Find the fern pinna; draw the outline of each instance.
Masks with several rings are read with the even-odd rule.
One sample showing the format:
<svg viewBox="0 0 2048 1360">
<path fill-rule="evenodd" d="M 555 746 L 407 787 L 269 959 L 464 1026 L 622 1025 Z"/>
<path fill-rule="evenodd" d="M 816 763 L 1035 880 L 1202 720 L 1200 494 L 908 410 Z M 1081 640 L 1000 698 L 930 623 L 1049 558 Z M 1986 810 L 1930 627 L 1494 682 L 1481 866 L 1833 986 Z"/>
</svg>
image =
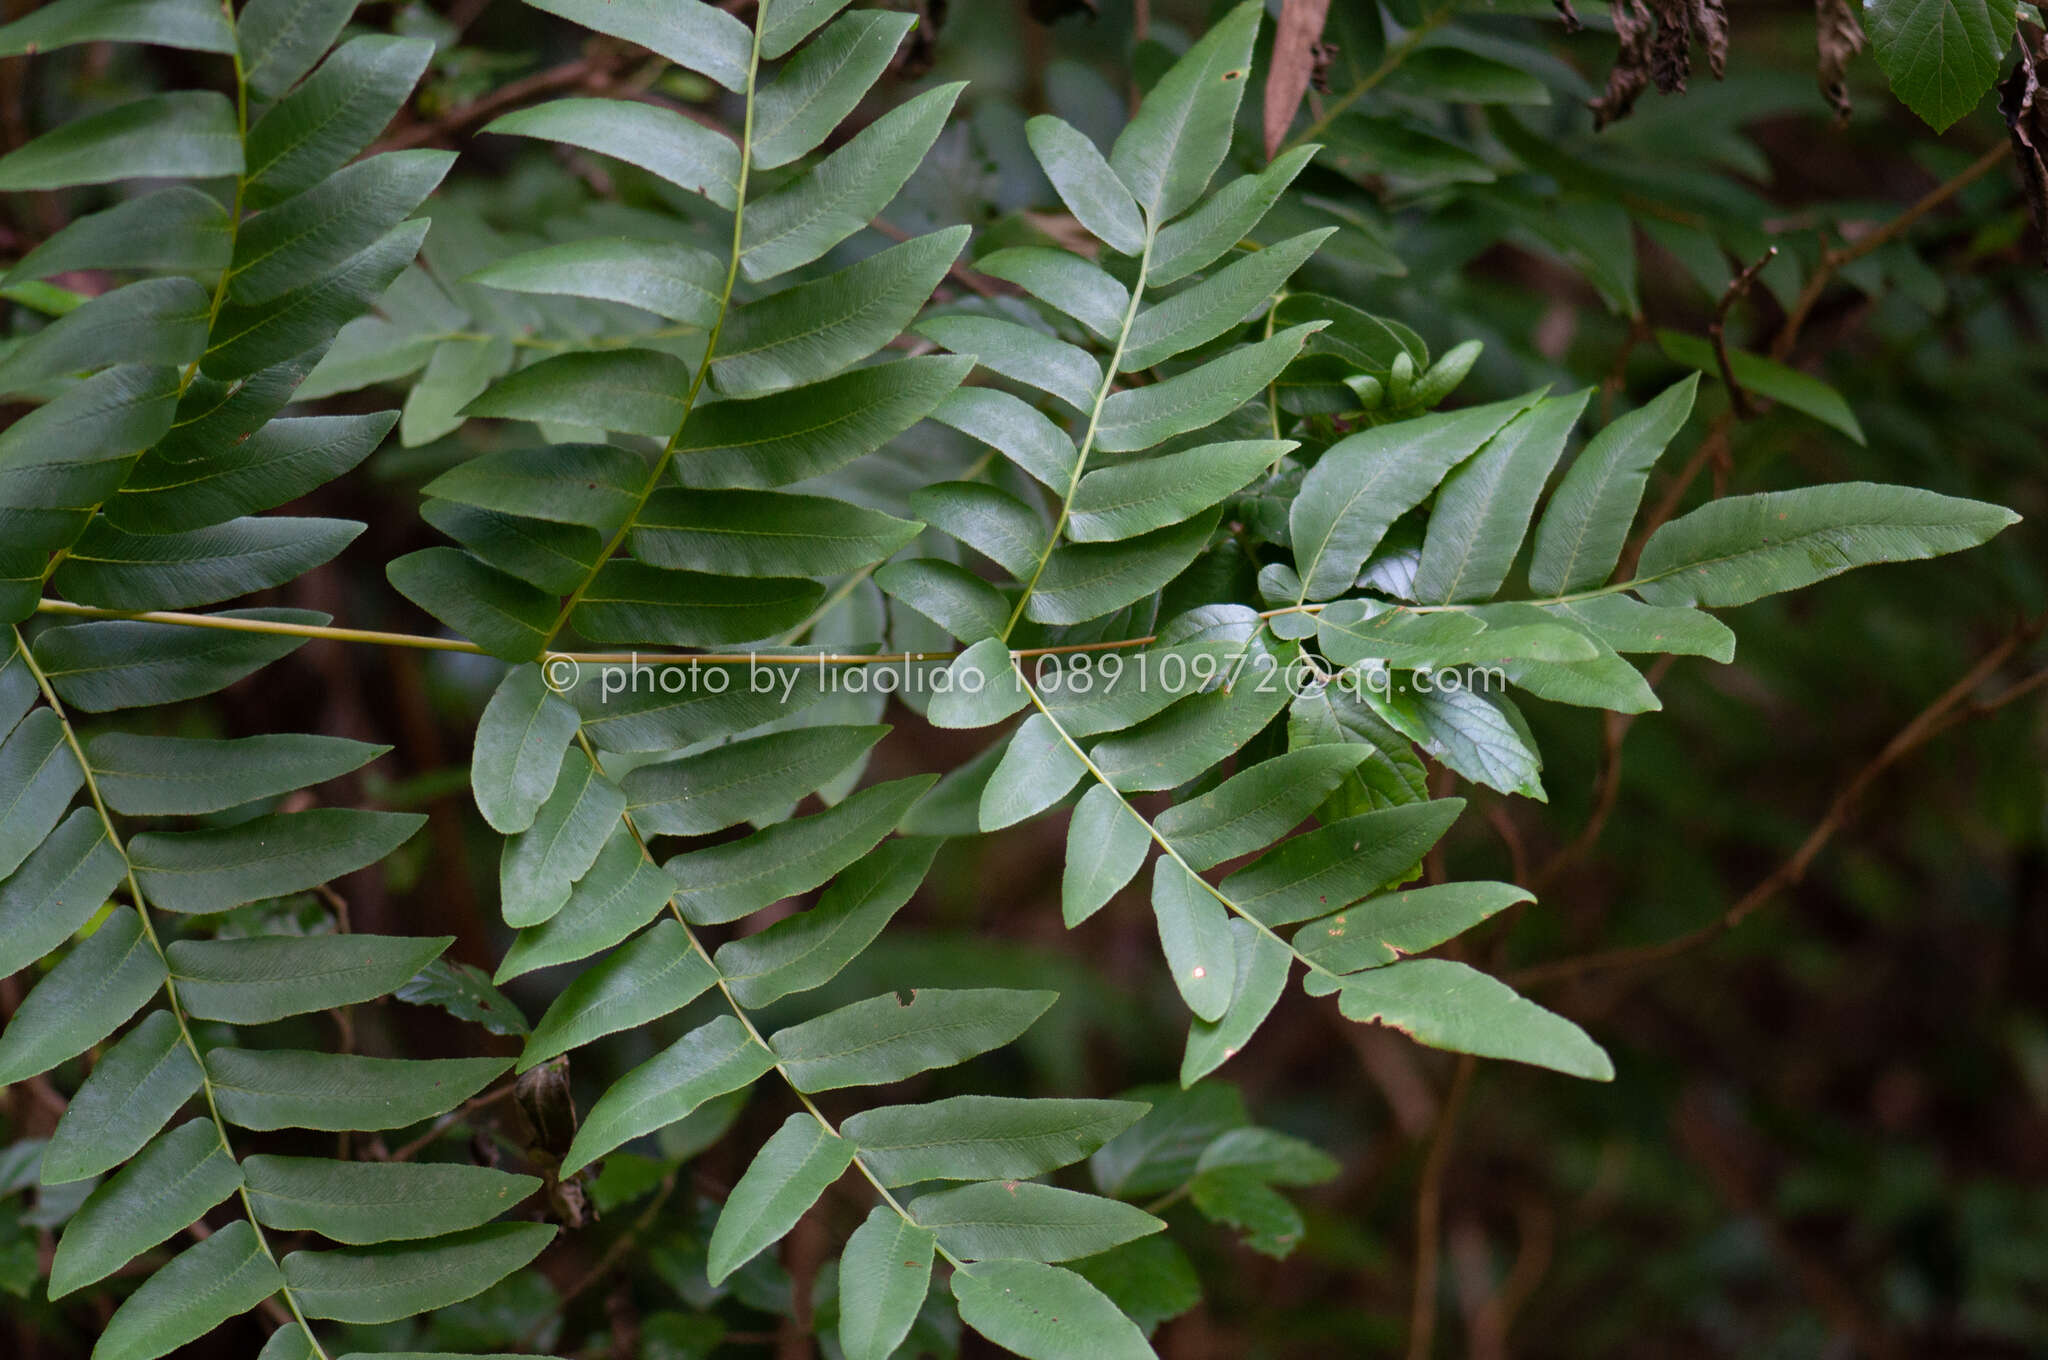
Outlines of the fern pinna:
<svg viewBox="0 0 2048 1360">
<path fill-rule="evenodd" d="M 162 1259 L 106 1321 L 95 1356 L 144 1360 L 254 1308 L 270 1316 L 264 1358 L 420 1352 L 415 1317 L 477 1295 L 534 1261 L 558 1231 L 520 1206 L 539 1195 L 573 1223 L 590 1170 L 654 1135 L 674 1166 L 724 1134 L 753 1090 L 792 1109 L 717 1208 L 692 1270 L 728 1289 L 841 1181 L 869 1208 L 801 1313 L 856 1360 L 948 1348 L 960 1322 L 1026 1357 L 1145 1356 L 1160 1312 L 1129 1281 L 1187 1270 L 1153 1209 L 1182 1198 L 1277 1255 L 1302 1234 L 1285 1187 L 1336 1173 L 1319 1151 L 1252 1123 L 1215 1071 L 1249 1044 L 1289 983 L 1434 1046 L 1607 1079 L 1613 1066 L 1585 1032 L 1462 962 L 1418 956 L 1529 895 L 1511 883 L 1411 882 L 1464 804 L 1431 794 L 1420 752 L 1466 780 L 1541 798 L 1541 762 L 1511 693 L 1628 713 L 1657 706 L 1626 654 L 1732 655 L 1733 636 L 1707 613 L 1849 569 L 1971 547 L 2012 521 L 2005 510 L 1908 489 L 1854 484 L 1720 500 L 1659 527 L 1615 580 L 1651 465 L 1691 412 L 1692 379 L 1594 434 L 1543 500 L 1588 399 L 1545 392 L 1438 413 L 1477 357 L 1471 344 L 1434 359 L 1412 330 L 1288 283 L 1330 234 L 1268 225 L 1319 149 L 1307 144 L 1213 186 L 1232 154 L 1262 9 L 1239 4 L 1160 76 L 1108 150 L 1056 117 L 1031 120 L 1027 142 L 1082 237 L 1007 236 L 962 264 L 968 228 L 884 234 L 879 220 L 940 138 L 962 87 L 930 88 L 817 154 L 871 94 L 914 20 L 833 0 L 758 0 L 748 21 L 699 0 L 532 0 L 719 86 L 735 134 L 656 100 L 572 97 L 516 109 L 482 131 L 604 157 L 631 202 L 587 204 L 546 244 L 495 232 L 454 193 L 416 219 L 454 158 L 432 150 L 364 155 L 429 65 L 428 42 L 346 32 L 352 3 L 62 0 L 0 31 L 6 53 L 116 40 L 223 55 L 232 91 L 176 90 L 82 118 L 0 159 L 0 188 L 73 191 L 136 178 L 182 181 L 81 216 L 11 268 L 8 295 L 50 318 L 0 355 L 0 387 L 36 408 L 0 437 L 6 661 L 0 670 L 0 974 L 46 968 L 0 1036 L 0 1081 L 59 1076 L 73 1094 L 39 1158 L 42 1187 L 82 1186 L 49 1268 L 52 1299 Z M 1165 967 L 1191 1016 L 1179 1083 L 1115 1100 L 971 1095 L 899 1105 L 837 1096 L 962 1063 L 1016 1041 L 1056 1000 L 1044 989 L 925 986 L 807 1012 L 803 996 L 842 977 L 916 893 L 947 838 L 1003 828 L 1070 808 L 1063 915 L 1078 927 L 1144 871 Z M 437 961 L 449 941 L 351 934 L 313 892 L 394 852 L 422 818 L 304 804 L 383 749 L 321 735 L 167 736 L 152 711 L 217 692 L 314 638 L 485 655 L 506 663 L 476 728 L 472 791 L 502 849 L 497 883 L 509 942 L 494 981 L 575 968 L 532 1027 L 479 976 Z M 423 446 L 474 421 L 487 448 L 429 482 L 422 516 L 451 541 L 390 562 L 389 582 L 455 636 L 361 634 L 305 610 L 208 608 L 287 582 L 340 553 L 362 525 L 266 513 L 351 470 L 390 434 Z M 310 1049 L 305 1017 L 396 994 L 524 1036 L 519 1058 L 398 1059 Z M 960 769 L 862 784 L 888 712 L 881 667 L 937 728 L 1012 728 Z M 466 1105 L 515 1067 L 538 1177 L 442 1159 Z M 563 1107 L 562 1061 L 600 1038 L 661 1033 L 576 1116 Z M 281 415 L 294 400 L 405 383 L 403 414 Z M 82 268 L 136 277 L 89 300 L 43 280 Z M 814 891 L 815 902 L 748 934 L 726 929 Z M 348 1134 L 426 1129 L 373 1157 Z M 1087 1159 L 1096 1194 L 1045 1179 Z"/>
</svg>

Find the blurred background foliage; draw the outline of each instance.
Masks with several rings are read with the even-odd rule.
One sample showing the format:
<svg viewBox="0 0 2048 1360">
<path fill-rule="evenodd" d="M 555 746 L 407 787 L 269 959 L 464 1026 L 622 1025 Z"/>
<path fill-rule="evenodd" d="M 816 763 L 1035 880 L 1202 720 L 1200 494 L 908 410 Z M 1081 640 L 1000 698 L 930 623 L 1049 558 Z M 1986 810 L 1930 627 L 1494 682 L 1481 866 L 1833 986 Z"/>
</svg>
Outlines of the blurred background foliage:
<svg viewBox="0 0 2048 1360">
<path fill-rule="evenodd" d="M 1147 1119 L 1147 1143 L 1096 1159 L 1097 1184 L 1163 1205 L 1175 1231 L 1085 1266 L 1175 1356 L 2034 1356 L 2048 1351 L 2048 889 L 2040 691 L 2048 418 L 2048 279 L 1994 96 L 1938 135 L 1902 108 L 1867 54 L 1846 65 L 1846 120 L 1817 81 L 1814 9 L 1775 1 L 1733 6 L 1725 81 L 1704 69 L 1596 133 L 1589 110 L 1617 53 L 1610 17 L 1588 11 L 1574 32 L 1547 3 L 1332 0 L 1309 91 L 1279 144 L 1325 146 L 1262 233 L 1341 228 L 1294 283 L 1413 327 L 1437 353 L 1474 338 L 1486 348 L 1459 401 L 1595 384 L 1602 419 L 1702 367 L 1701 407 L 1652 480 L 1650 504 L 1682 509 L 1715 494 L 1849 479 L 1900 482 L 2014 506 L 2031 521 L 1974 554 L 1854 576 L 1739 610 L 1734 665 L 1685 658 L 1652 671 L 1665 710 L 1642 721 L 1531 703 L 1548 803 L 1477 789 L 1436 870 L 1520 882 L 1541 894 L 1453 947 L 1584 1025 L 1616 1058 L 1611 1087 L 1430 1052 L 1289 995 L 1249 1057 Z M 351 327 L 302 395 L 338 412 L 406 402 L 402 427 L 363 476 L 324 488 L 307 510 L 367 520 L 364 539 L 281 599 L 372 628 L 431 627 L 384 584 L 380 563 L 431 541 L 417 489 L 492 435 L 453 413 L 523 353 L 646 328 L 627 308 L 488 291 L 464 279 L 515 250 L 619 229 L 690 235 L 694 205 L 648 179 L 474 131 L 496 113 L 550 93 L 643 91 L 720 118 L 722 94 L 694 77 L 511 2 L 364 5 L 359 23 L 439 44 L 424 91 L 382 145 L 461 147 L 423 257 L 370 320 Z M 721 1106 L 666 1132 L 658 1155 L 611 1158 L 565 1247 L 415 1336 L 361 1334 L 359 1343 L 670 1357 L 811 1352 L 783 1316 L 833 1307 L 818 1223 L 716 1291 L 702 1271 L 708 1216 L 756 1139 L 705 1146 L 732 1119 L 763 1135 L 781 1112 Z M 1061 823 L 954 842 L 899 924 L 818 1001 L 835 1003 L 933 973 L 1063 992 L 1048 1020 L 957 1088 L 1104 1096 L 1176 1078 L 1182 1008 L 1156 962 L 1148 913 L 1112 910 L 1068 934 L 1057 911 Z M 1142 90 L 1211 18 L 1199 0 L 918 0 L 923 20 L 869 115 L 943 81 L 969 80 L 956 120 L 879 229 L 894 235 L 971 222 L 978 253 L 1063 230 L 1057 201 L 1024 148 L 1024 118 L 1050 110 L 1107 144 Z M 357 802 L 434 813 L 431 832 L 339 889 L 358 928 L 456 935 L 452 957 L 489 970 L 502 955 L 487 833 L 467 802 L 466 740 L 496 672 L 487 660 L 313 644 L 252 687 L 185 715 L 193 730 L 239 733 L 287 723 L 399 744 Z M 37 1260 L 72 1204 L 34 1190 L 21 1150 L 54 1116 L 26 1085 L 0 1103 L 0 1266 L 9 1354 L 82 1356 L 94 1319 L 40 1302 Z M 6 146 L 167 79 L 193 84 L 198 57 L 88 45 L 36 63 L 0 61 L 0 134 Z M 1200 1191 L 1191 1158 L 1233 1125 L 1254 1123 L 1308 1140 L 1343 1169 L 1296 1148 L 1294 1210 Z M 859 467 L 876 504 L 960 472 L 976 451 L 924 429 Z M 441 1011 L 390 1002 L 358 1009 L 359 1045 L 427 1055 L 462 1047 Z M 902 717 L 877 773 L 953 768 L 974 744 Z M 573 1087 L 595 1089 L 695 1021 L 693 1010 L 579 1057 Z M 16 259 L 86 205 L 28 193 L 8 202 L 0 252 Z M 475 1155 L 518 1158 L 535 1135 L 530 1113 L 471 1111 Z M 912 1338 L 930 1354 L 989 1354 L 979 1340 L 924 1326 Z M 506 988 L 532 1016 L 564 981 L 543 971 Z M 1723 386 L 1715 331 L 1743 364 L 1744 398 Z M 1257 90 L 1235 158 L 1261 165 Z M 332 901 L 254 907 L 320 925 Z M 193 1354 L 253 1354 L 255 1341 L 225 1332 Z M 917 1096 L 951 1095 L 959 1077 L 935 1074 Z M 953 293 L 1005 291 L 960 270 Z"/>
</svg>

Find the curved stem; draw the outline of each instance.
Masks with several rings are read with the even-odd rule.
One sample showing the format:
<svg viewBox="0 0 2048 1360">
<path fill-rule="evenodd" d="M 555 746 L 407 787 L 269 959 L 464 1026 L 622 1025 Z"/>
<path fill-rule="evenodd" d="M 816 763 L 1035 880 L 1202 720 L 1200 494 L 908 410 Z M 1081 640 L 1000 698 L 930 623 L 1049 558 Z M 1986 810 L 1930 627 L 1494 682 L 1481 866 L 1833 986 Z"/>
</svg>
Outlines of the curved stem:
<svg viewBox="0 0 2048 1360">
<path fill-rule="evenodd" d="M 201 1072 L 201 1091 L 222 1150 L 239 1164 L 216 1098 L 213 1082 L 203 1054 L 194 1037 L 172 975 L 165 948 L 155 928 L 134 867 L 99 788 L 95 773 L 70 717 L 17 627 L 12 629 L 13 640 L 44 699 L 61 724 L 64 739 L 83 772 L 84 785 L 110 844 L 122 860 L 126 884 L 143 933 L 165 967 L 164 993 L 184 1045 Z M 279 1291 L 317 1360 L 330 1360 L 288 1284 L 280 1274 Z M 237 1195 L 260 1248 L 274 1266 L 278 1259 L 253 1208 L 245 1186 L 238 1186 Z"/>
<path fill-rule="evenodd" d="M 1266 405 L 1271 438 L 1277 441 L 1283 438 L 1281 420 L 1277 394 L 1278 375 L 1266 386 Z M 1284 290 L 1275 294 L 1268 306 L 1263 331 L 1262 339 L 1270 340 L 1274 336 L 1277 319 L 1277 307 L 1289 296 Z"/>
</svg>

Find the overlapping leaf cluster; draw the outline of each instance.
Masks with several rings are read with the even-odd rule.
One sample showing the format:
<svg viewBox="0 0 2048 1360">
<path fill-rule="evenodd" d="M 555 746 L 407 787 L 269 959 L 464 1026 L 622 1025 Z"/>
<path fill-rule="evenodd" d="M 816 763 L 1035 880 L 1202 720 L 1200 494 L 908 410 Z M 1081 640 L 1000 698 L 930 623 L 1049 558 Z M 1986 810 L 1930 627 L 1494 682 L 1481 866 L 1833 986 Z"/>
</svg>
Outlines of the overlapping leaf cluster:
<svg viewBox="0 0 2048 1360">
<path fill-rule="evenodd" d="M 1273 297 L 1325 232 L 1239 249 L 1312 146 L 1203 198 L 1228 149 L 1258 14 L 1244 6 L 1204 37 L 1156 86 L 1105 157 L 1074 128 L 1047 116 L 1028 126 L 1034 151 L 1073 216 L 1129 267 L 1104 267 L 1058 249 L 1003 249 L 976 266 L 1016 282 L 1059 320 L 1044 329 L 962 310 L 927 319 L 920 331 L 1072 409 L 1077 438 L 1005 394 L 972 392 L 986 439 L 1054 492 L 1050 527 L 1030 505 L 982 488 L 941 486 L 920 493 L 918 512 L 1017 578 L 1010 592 L 943 562 L 897 561 L 881 571 L 881 585 L 970 644 L 928 716 L 941 726 L 982 727 L 1029 710 L 980 780 L 979 828 L 992 831 L 1063 802 L 1076 788 L 1063 896 L 1069 925 L 1088 918 L 1151 861 L 1150 894 L 1166 964 L 1194 1018 L 1181 1076 L 1192 1083 L 1246 1045 L 1300 962 L 1311 994 L 1336 993 L 1347 1017 L 1393 1025 L 1425 1043 L 1605 1078 L 1612 1067 L 1585 1033 L 1461 962 L 1412 958 L 1528 895 L 1508 884 L 1451 883 L 1398 892 L 1464 805 L 1427 796 L 1416 746 L 1477 782 L 1541 797 L 1540 760 L 1508 692 L 1630 713 L 1658 703 L 1623 651 L 1732 656 L 1732 634 L 1693 605 L 1736 605 L 1870 562 L 1918 558 L 1977 544 L 2013 521 L 2009 511 L 1905 488 L 1847 485 L 1720 501 L 1657 530 L 1630 579 L 1612 583 L 1652 462 L 1690 413 L 1695 379 L 1611 424 L 1572 463 L 1537 523 L 1523 599 L 1497 600 L 1589 394 L 1527 396 L 1439 415 L 1415 415 L 1446 396 L 1477 357 L 1469 347 L 1432 364 L 1419 336 L 1324 297 Z M 1106 634 L 1145 644 L 1110 656 L 1045 652 Z M 1232 536 L 1213 537 L 1232 497 L 1255 480 Z M 1057 331 L 1061 322 L 1109 351 L 1106 367 Z M 1255 568 L 1259 608 L 1229 587 Z M 1171 792 L 1174 805 L 1148 817 L 1136 800 Z M 1213 442 L 1223 430 L 1268 433 L 1265 441 Z M 1160 300 L 1147 288 L 1207 274 Z M 1220 340 L 1216 349 L 1175 365 L 1175 354 Z"/>
<path fill-rule="evenodd" d="M 936 776 L 851 788 L 885 727 L 841 721 L 819 667 L 792 668 L 764 694 L 747 667 L 698 667 L 679 690 L 647 672 L 600 666 L 581 676 L 565 639 L 642 648 L 725 646 L 800 635 L 831 611 L 824 580 L 862 575 L 906 545 L 923 526 L 809 490 L 788 490 L 871 452 L 954 397 L 972 362 L 945 356 L 875 359 L 915 318 L 966 242 L 964 228 L 913 238 L 846 263 L 827 257 L 886 207 L 936 137 L 958 87 L 938 88 L 875 121 L 815 165 L 763 181 L 816 149 L 879 78 L 911 24 L 909 16 L 829 5 L 765 5 L 751 28 L 705 5 L 644 12 L 565 2 L 555 12 L 647 47 L 729 88 L 740 102 L 738 138 L 638 102 L 571 99 L 518 111 L 490 128 L 611 156 L 730 216 L 722 250 L 626 236 L 576 241 L 498 260 L 478 277 L 497 288 L 630 304 L 676 323 L 665 347 L 583 348 L 518 367 L 470 401 L 466 412 L 584 438 L 478 456 L 429 484 L 428 518 L 463 546 L 429 549 L 391 564 L 393 583 L 461 633 L 514 662 L 482 718 L 473 773 L 479 807 L 506 839 L 500 876 L 504 920 L 519 930 L 499 978 L 596 957 L 539 1020 L 519 1062 L 523 1071 L 618 1031 L 655 1022 L 715 991 L 723 1011 L 619 1079 L 589 1108 L 560 1166 L 571 1177 L 608 1153 L 773 1074 L 801 1103 L 735 1187 L 709 1238 L 705 1271 L 715 1286 L 787 1233 L 828 1186 L 854 1170 L 882 1197 L 839 1263 L 839 1341 L 849 1356 L 888 1355 L 924 1310 L 935 1255 L 952 1264 L 950 1287 L 968 1323 L 998 1336 L 1052 1314 L 1105 1353 L 1143 1348 L 1142 1336 L 1089 1284 L 1049 1263 L 1103 1251 L 1163 1226 L 1133 1206 L 1029 1180 L 1083 1157 L 1143 1113 L 1142 1104 L 980 1097 L 871 1109 L 834 1124 L 810 1094 L 897 1081 L 1008 1044 L 1052 1003 L 1052 994 L 969 987 L 880 996 L 765 1034 L 752 1012 L 828 982 L 874 939 L 921 882 L 938 848 L 932 837 L 894 836 Z M 712 951 L 699 935 L 826 884 L 816 906 Z M 893 1186 L 962 1181 L 904 1201 Z M 821 792 L 826 810 L 789 819 L 792 806 Z"/>
</svg>

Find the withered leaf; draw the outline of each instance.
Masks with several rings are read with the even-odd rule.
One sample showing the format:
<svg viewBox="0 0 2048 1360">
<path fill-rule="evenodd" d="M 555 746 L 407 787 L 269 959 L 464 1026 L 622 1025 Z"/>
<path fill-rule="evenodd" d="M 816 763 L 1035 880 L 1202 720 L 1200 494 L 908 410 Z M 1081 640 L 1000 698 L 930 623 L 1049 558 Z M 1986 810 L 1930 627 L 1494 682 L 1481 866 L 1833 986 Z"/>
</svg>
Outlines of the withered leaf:
<svg viewBox="0 0 2048 1360">
<path fill-rule="evenodd" d="M 526 1071 L 515 1080 L 514 1091 L 515 1106 L 525 1121 L 528 1150 L 540 1165 L 556 1165 L 567 1150 L 577 1130 L 578 1118 L 570 1086 L 567 1055 L 559 1055 Z"/>
<path fill-rule="evenodd" d="M 1591 103 L 1597 129 L 1629 114 L 1638 96 L 1653 82 L 1661 93 L 1683 93 L 1691 68 L 1691 44 L 1697 39 L 1706 49 L 1710 71 L 1718 79 L 1724 77 L 1729 49 L 1729 29 L 1724 0 L 1652 0 L 1654 11 L 1641 0 L 1612 0 L 1611 13 L 1621 48 L 1604 93 Z"/>
<path fill-rule="evenodd" d="M 1846 69 L 1851 59 L 1865 48 L 1867 40 L 1851 0 L 1816 0 L 1818 60 L 1817 75 L 1820 88 L 1833 109 L 1838 122 L 1846 122 L 1852 111 L 1846 84 Z"/>
<path fill-rule="evenodd" d="M 1649 84 L 1655 21 L 1643 0 L 1611 0 L 1611 15 L 1620 47 L 1616 61 L 1609 74 L 1605 93 L 1591 102 L 1596 130 L 1628 115 L 1638 97 Z"/>
<path fill-rule="evenodd" d="M 2023 28 L 2019 62 L 2000 88 L 2000 109 L 2005 118 L 2036 233 L 2042 239 L 2043 265 L 2048 268 L 2048 94 L 2044 94 L 2044 76 L 2048 76 L 2048 33 Z"/>
<path fill-rule="evenodd" d="M 1264 93 L 1263 122 L 1265 148 L 1269 160 L 1278 152 L 1318 66 L 1318 42 L 1327 18 L 1329 0 L 1284 0 Z"/>
</svg>

